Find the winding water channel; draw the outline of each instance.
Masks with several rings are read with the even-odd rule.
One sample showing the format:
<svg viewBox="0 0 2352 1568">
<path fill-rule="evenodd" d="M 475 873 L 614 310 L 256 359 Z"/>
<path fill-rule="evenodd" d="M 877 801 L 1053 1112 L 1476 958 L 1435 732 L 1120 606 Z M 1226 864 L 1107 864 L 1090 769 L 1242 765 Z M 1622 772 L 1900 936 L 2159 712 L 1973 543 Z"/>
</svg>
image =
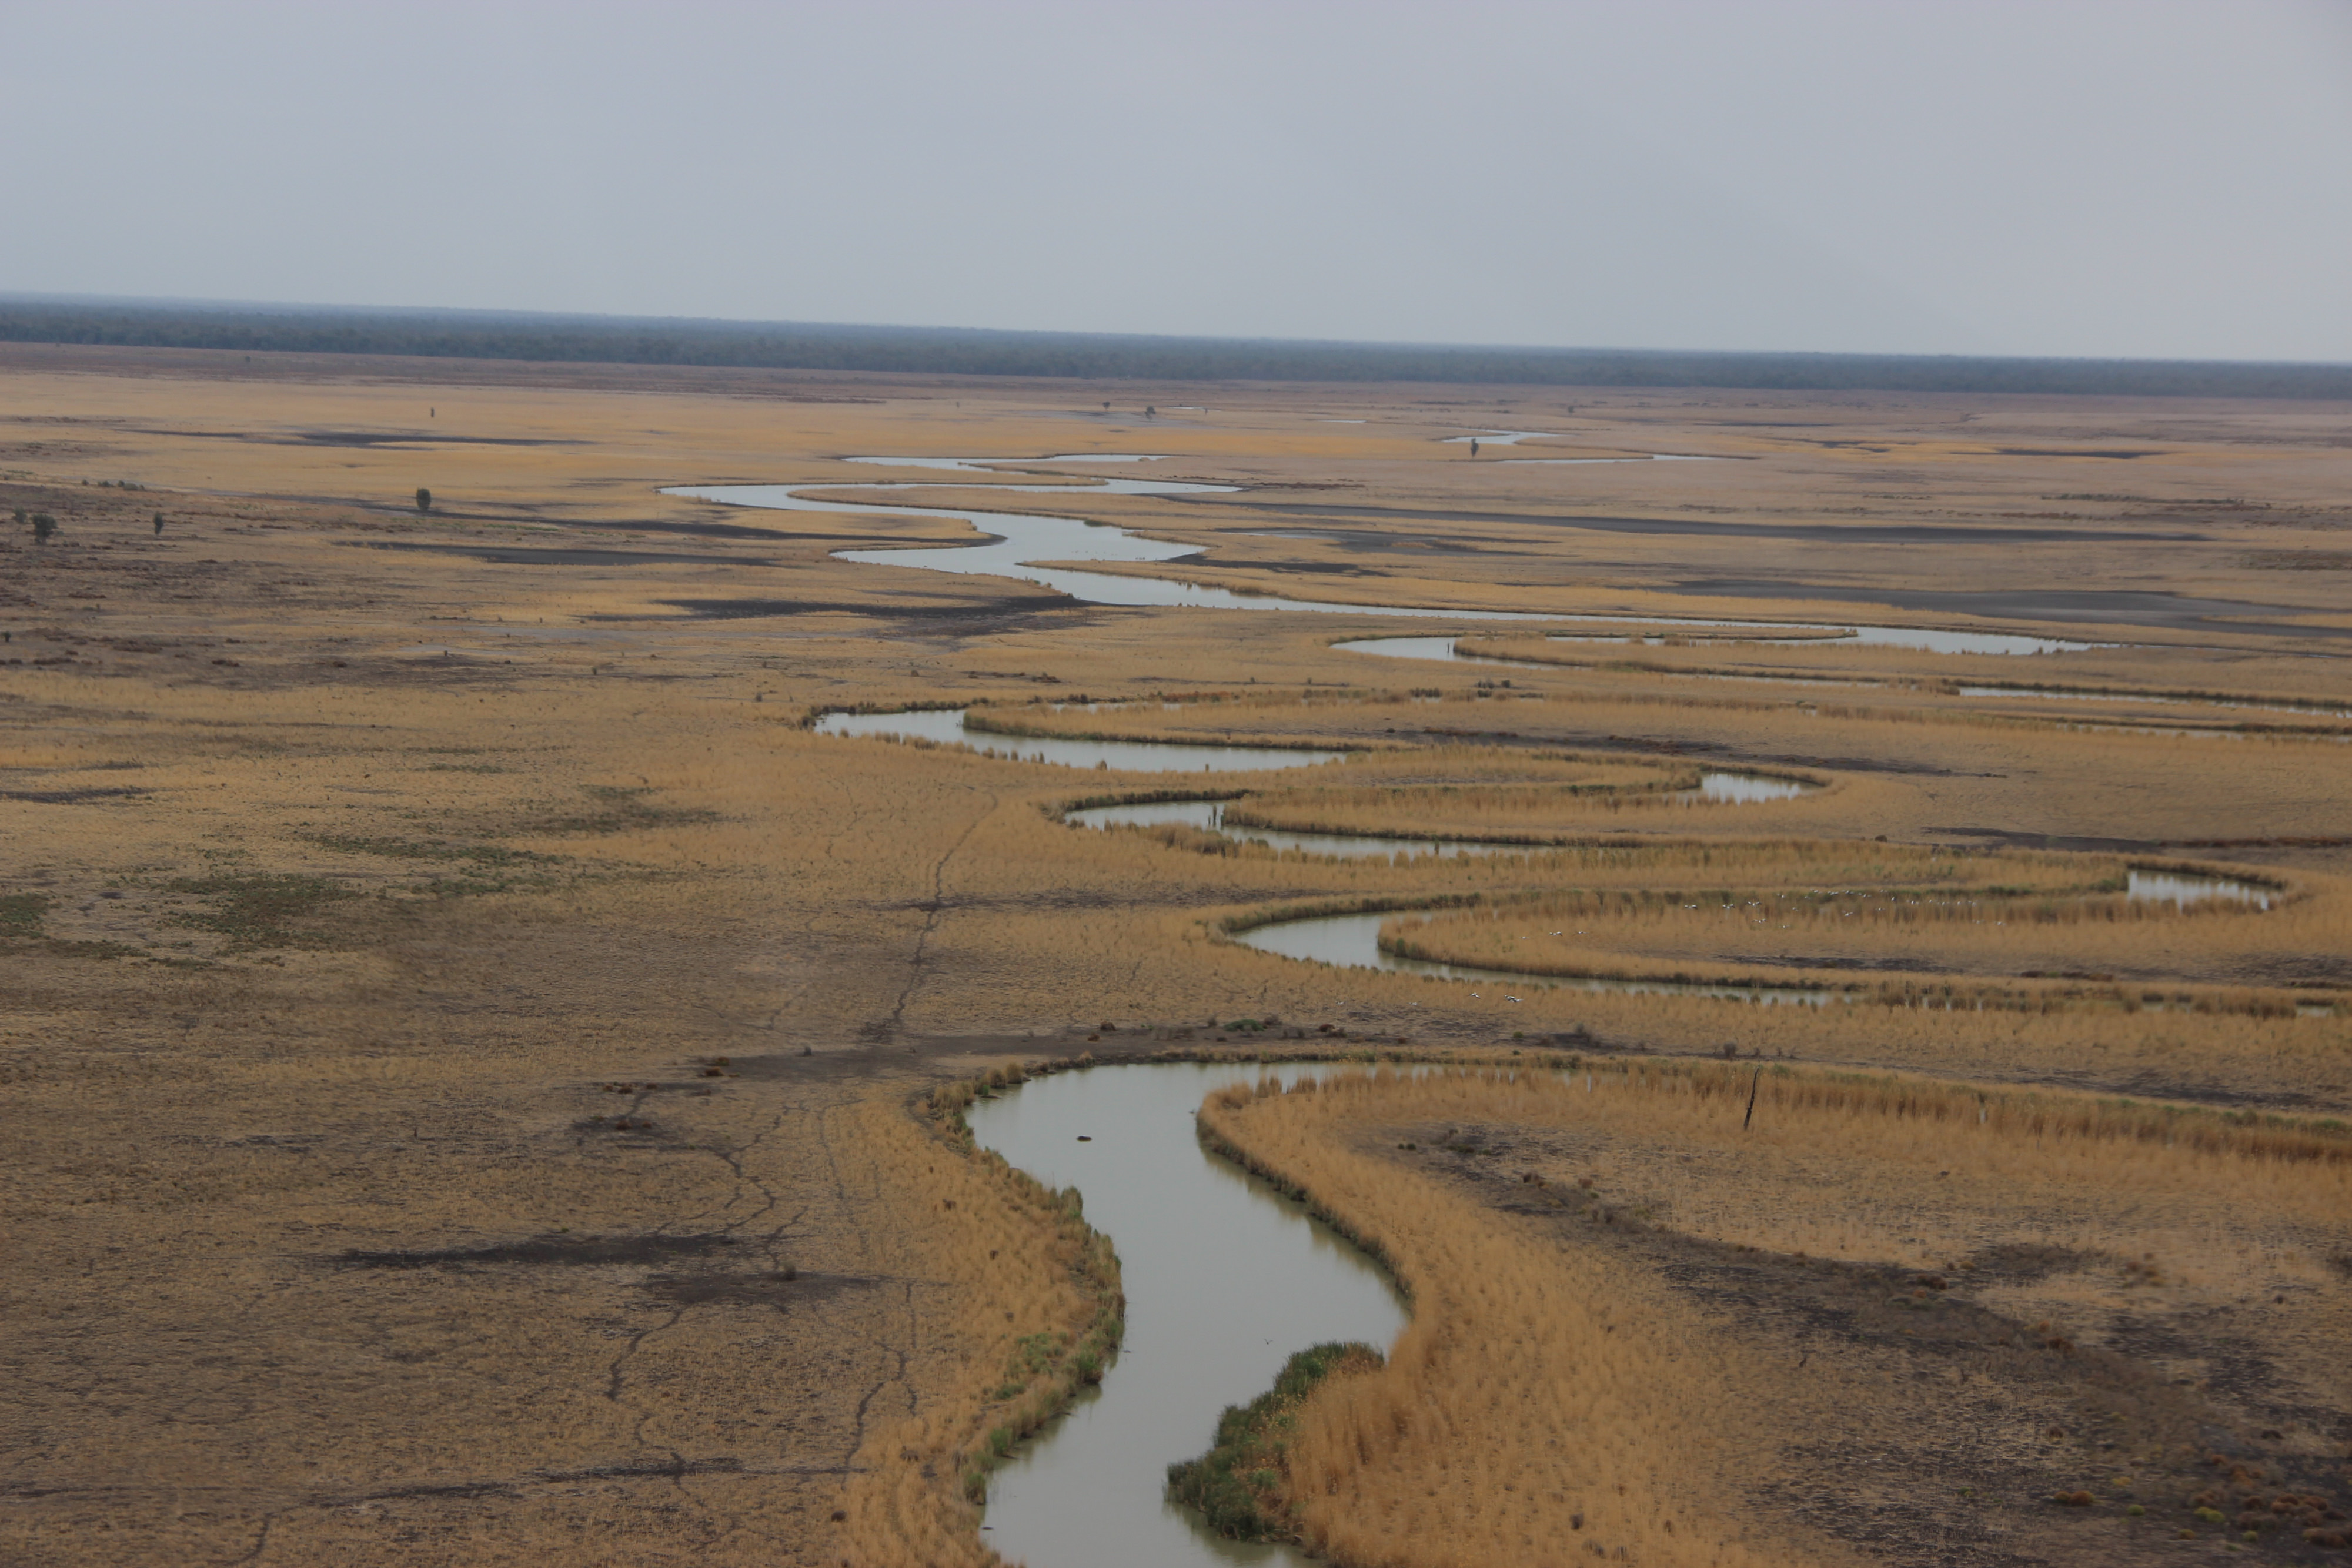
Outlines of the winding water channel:
<svg viewBox="0 0 2352 1568">
<path fill-rule="evenodd" d="M 1371 1261 L 1293 1204 L 1198 1145 L 1192 1117 L 1206 1093 L 1266 1071 L 1252 1064 L 1153 1064 L 1100 1068 L 1034 1080 L 967 1112 L 976 1141 L 1051 1186 L 1079 1189 L 1088 1219 L 1118 1247 L 1129 1303 L 1125 1343 L 1098 1388 L 997 1473 L 989 1490 L 983 1538 L 1008 1559 L 1037 1568 L 1187 1568 L 1238 1563 L 1307 1568 L 1287 1549 L 1222 1542 L 1164 1496 L 1165 1468 L 1209 1447 L 1220 1410 L 1263 1394 L 1290 1354 L 1318 1342 L 1351 1338 L 1387 1347 L 1406 1321 L 1401 1301 Z M 960 519 L 982 537 L 961 546 L 837 550 L 840 559 L 1031 581 L 1094 604 L 1303 612 L 1432 619 L 1704 627 L 1754 642 L 1817 642 L 1825 630 L 1845 643 L 1957 653 L 2042 654 L 2100 645 L 2021 634 L 1852 624 L 1763 624 L 1646 616 L 1509 614 L 1301 601 L 1037 562 L 1174 563 L 1200 550 L 1080 518 L 917 504 L 914 497 L 970 485 L 898 483 L 683 486 L 665 493 L 773 510 Z M 1409 911 L 1313 916 L 1267 924 L 1235 935 L 1241 944 L 1297 960 L 1388 970 L 1475 986 L 1502 1007 L 1532 987 L 1704 996 L 1768 1005 L 1823 1005 L 1858 994 L 1845 989 L 1546 977 L 1402 958 L 1380 947 L 1380 927 Z M 1008 736 L 968 727 L 965 708 L 824 716 L 824 733 L 959 744 L 1041 764 L 1159 772 L 1300 769 L 1345 759 L 1345 750 Z M 1532 854 L 1538 847 L 1444 839 L 1292 832 L 1227 823 L 1223 800 L 1087 808 L 1066 819 L 1083 831 L 1179 823 L 1282 850 L 1340 857 Z M 2127 896 L 2181 904 L 2221 898 L 2267 909 L 2278 894 L 2250 883 L 2132 870 Z M 991 496 L 1168 496 L 1230 492 L 1234 486 L 1107 476 L 1086 483 L 989 484 Z M 1789 799 L 1810 786 L 1760 776 L 1710 771 L 1677 804 L 1749 804 Z M 1445 636 L 1371 639 L 1337 644 L 1347 651 L 1403 658 L 1466 659 Z M 1022 459 L 877 457 L 849 460 L 886 467 L 993 475 Z M 1026 461 L 1147 465 L 1154 454 L 1093 454 Z M 1278 1070 L 1286 1080 L 1328 1069 L 1292 1065 Z M 1504 433 L 1482 438 L 1507 445 L 1533 433 Z"/>
<path fill-rule="evenodd" d="M 971 488 L 950 483 L 835 483 L 668 486 L 663 494 L 750 507 L 816 513 L 909 517 L 961 520 L 982 536 L 982 542 L 950 546 L 847 549 L 832 552 L 837 559 L 1033 581 L 1088 603 L 1131 607 L 1163 606 L 1333 613 L 1480 622 L 1562 622 L 1714 627 L 1727 622 L 1691 618 L 1473 611 L 1317 601 L 1200 586 L 1171 579 L 1124 576 L 1037 565 L 1040 561 L 1173 562 L 1204 553 L 1201 547 L 1147 538 L 1112 524 L 1056 516 L 845 498 L 840 492 L 914 493 Z M 2106 645 L 2017 634 L 1840 623 L 1785 623 L 1790 631 L 1842 632 L 1842 643 L 1958 653 L 2058 653 Z M 1039 484 L 992 484 L 991 494 L 1056 496 L 1076 501 L 1100 495 L 1161 496 L 1238 493 L 1242 486 L 1110 476 Z M 1021 458 L 858 456 L 845 461 L 872 465 L 992 475 L 1024 464 L 1143 463 L 1165 460 L 1151 454 L 1096 454 Z M 1358 651 L 1430 656 L 1348 643 Z M 1540 433 L 1502 433 L 1515 438 Z"/>
<path fill-rule="evenodd" d="M 1290 1354 L 1325 1340 L 1361 1340 L 1386 1350 L 1407 1320 L 1383 1275 L 1359 1250 L 1266 1186 L 1199 1146 L 1192 1118 L 1208 1092 L 1266 1071 L 1249 1064 L 1151 1063 L 1099 1068 L 1035 1080 L 966 1113 L 977 1142 L 1051 1186 L 1077 1186 L 1088 1222 L 1109 1236 L 1119 1256 L 1128 1305 L 1126 1341 L 1099 1387 L 995 1475 L 986 1506 L 984 1540 L 1007 1559 L 1035 1568 L 1194 1568 L 1224 1563 L 1307 1568 L 1307 1560 L 1286 1549 L 1222 1541 L 1164 1497 L 1165 1467 L 1207 1449 L 1221 1409 L 1264 1394 Z M 1291 1066 L 1278 1071 L 1286 1082 L 1328 1068 Z"/>
<path fill-rule="evenodd" d="M 1517 999 L 1508 993 L 1518 988 L 1556 988 L 1629 994 L 1701 996 L 1767 1005 L 1811 1005 L 1853 1000 L 1864 994 L 1864 988 L 1785 986 L 1553 976 L 1418 959 L 1391 953 L 1378 940 L 1383 923 L 1413 915 L 1410 910 L 1314 915 L 1261 925 L 1234 934 L 1237 942 L 1277 956 L 1346 967 L 1362 967 L 1481 984 L 1497 990 L 1507 1004 Z M 2204 902 L 2234 903 L 2266 911 L 2282 896 L 2278 889 L 2232 879 L 2130 868 L 2126 877 L 2126 898 L 2136 902 L 2168 903 L 2179 907 Z M 2309 1016 L 2332 1016 L 2333 1004 L 2298 1008 Z"/>
<path fill-rule="evenodd" d="M 874 737 L 962 745 L 1014 759 L 1084 768 L 1108 768 L 1136 771 L 1249 771 L 1304 768 L 1343 759 L 1350 753 L 1338 750 L 1139 741 L 1117 741 L 1003 735 L 966 727 L 967 708 L 948 708 L 870 714 L 835 713 L 823 716 L 814 727 L 819 733 L 848 737 Z"/>
<path fill-rule="evenodd" d="M 876 713 L 834 713 L 822 716 L 813 728 L 833 736 L 920 740 L 961 745 L 1016 760 L 1083 768 L 1110 768 L 1131 771 L 1257 771 L 1302 768 L 1346 759 L 1351 753 L 1340 750 L 1140 740 L 1124 741 L 1006 735 L 968 726 L 968 707 Z M 1178 822 L 1309 852 L 1358 856 L 1444 851 L 1467 853 L 1530 852 L 1530 846 L 1464 840 L 1283 832 L 1224 824 L 1222 800 L 1096 808 L 1071 813 L 1069 821 L 1088 827 L 1144 826 Z M 1818 786 L 1769 776 L 1716 770 L 1704 772 L 1697 787 L 1659 796 L 1664 802 L 1685 805 L 1751 804 L 1797 798 Z"/>
<path fill-rule="evenodd" d="M 838 550 L 834 557 L 845 560 L 1018 580 L 1051 588 L 1085 602 L 1128 607 L 1160 606 L 1355 614 L 1465 621 L 1559 621 L 1559 615 L 1322 602 L 1200 586 L 1163 578 L 1122 576 L 1034 564 L 1041 561 L 1171 562 L 1202 554 L 1200 547 L 1146 538 L 1111 524 L 1047 515 L 844 499 L 838 492 L 927 492 L 971 486 L 933 483 L 830 484 L 671 486 L 661 493 L 738 506 L 792 511 L 961 519 L 984 537 L 984 542 L 966 545 Z M 1098 495 L 1167 496 L 1238 492 L 1239 486 L 1116 477 L 1042 485 L 991 485 L 991 494 L 1056 496 L 1077 500 Z M 980 462 L 1057 462 L 1087 459 L 850 458 L 851 462 L 983 473 Z M 1120 461 L 1158 461 L 1152 455 L 1111 455 Z M 826 492 L 826 498 L 811 499 L 809 492 Z"/>
</svg>

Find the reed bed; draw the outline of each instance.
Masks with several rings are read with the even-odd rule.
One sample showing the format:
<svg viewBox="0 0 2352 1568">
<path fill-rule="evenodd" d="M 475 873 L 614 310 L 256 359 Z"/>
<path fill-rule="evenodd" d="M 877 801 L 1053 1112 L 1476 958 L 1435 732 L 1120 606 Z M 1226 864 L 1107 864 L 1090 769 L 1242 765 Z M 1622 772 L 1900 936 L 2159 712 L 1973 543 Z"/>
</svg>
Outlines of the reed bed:
<svg viewBox="0 0 2352 1568">
<path fill-rule="evenodd" d="M 2334 995 L 2325 983 L 2291 990 L 2279 982 L 2296 978 L 2294 955 L 2341 952 L 2352 944 L 2352 904 L 2337 878 L 2306 876 L 2268 909 L 2221 896 L 2179 904 L 2103 890 L 2121 877 L 2109 874 L 2090 884 L 2034 890 L 1956 878 L 1942 884 L 1791 890 L 1719 884 L 1691 892 L 1595 890 L 1529 894 L 1386 926 L 1383 946 L 1403 956 L 1544 976 L 1865 987 L 1907 999 L 1940 986 L 1965 998 L 2041 995 L 2049 988 L 1984 988 L 1986 979 L 2044 979 L 2102 984 L 2101 999 L 2121 1007 L 2214 1005 L 2221 988 L 2233 1009 L 2261 1006 L 2293 1013 L 2298 998 L 2325 1005 Z M 2088 857 L 2076 870 L 2092 876 L 2105 869 Z M 2168 988 L 2202 987 L 2185 996 Z"/>
<path fill-rule="evenodd" d="M 1388 1262 L 1413 1297 L 1414 1319 L 1381 1369 L 1324 1385 L 1302 1406 L 1288 1460 L 1292 1501 L 1310 1542 L 1349 1567 L 1570 1562 L 1599 1545 L 1660 1563 L 1837 1560 L 1836 1548 L 1784 1525 L 1777 1540 L 1716 1478 L 1774 1476 L 1778 1445 L 1831 1415 L 1835 1385 L 1761 1372 L 1707 1321 L 1597 1249 L 1518 1226 L 1445 1186 L 1371 1151 L 1403 1130 L 1513 1143 L 1509 1168 L 1600 1189 L 1596 1211 L 1736 1246 L 1949 1269 L 1972 1249 L 2059 1241 L 2100 1259 L 2119 1283 L 2169 1275 L 2168 1290 L 2224 1301 L 2276 1278 L 2307 1291 L 2352 1227 L 2352 1133 L 2339 1126 L 1948 1082 L 1696 1063 L 1596 1063 L 1566 1072 L 1404 1069 L 1222 1091 L 1202 1106 L 1204 1135 L 1311 1201 Z M 1842 1245 L 1826 1234 L 1846 1208 Z"/>
<path fill-rule="evenodd" d="M 1481 1568 L 1499 1561 L 1557 1568 L 1594 1557 L 1710 1568 L 1847 1561 L 1831 1542 L 1775 1540 L 1715 1478 L 1759 1474 L 1769 1448 L 1742 1414 L 1750 1382 L 1731 1353 L 1647 1283 L 1594 1254 L 1530 1250 L 1493 1215 L 1421 1182 L 1402 1183 L 1334 1135 L 1336 1120 L 1357 1103 L 1350 1092 L 1266 1095 L 1244 1087 L 1213 1095 L 1201 1113 L 1204 1133 L 1279 1182 L 1304 1191 L 1337 1223 L 1388 1261 L 1412 1299 L 1415 1315 L 1379 1370 L 1327 1381 L 1299 1408 L 1288 1455 L 1288 1497 L 1307 1542 L 1345 1568 Z"/>
</svg>

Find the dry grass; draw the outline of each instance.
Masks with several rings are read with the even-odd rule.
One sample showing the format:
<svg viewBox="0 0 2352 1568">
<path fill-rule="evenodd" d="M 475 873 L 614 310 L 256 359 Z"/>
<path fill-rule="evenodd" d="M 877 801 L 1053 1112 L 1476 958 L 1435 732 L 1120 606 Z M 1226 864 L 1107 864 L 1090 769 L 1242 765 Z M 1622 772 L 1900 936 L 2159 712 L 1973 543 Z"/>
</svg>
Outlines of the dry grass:
<svg viewBox="0 0 2352 1568">
<path fill-rule="evenodd" d="M 1218 1093 L 1202 1108 L 1202 1126 L 1259 1168 L 1297 1187 L 1390 1262 L 1414 1303 L 1414 1317 L 1380 1371 L 1325 1385 L 1303 1406 L 1289 1457 L 1290 1490 L 1307 1542 L 1349 1568 L 1450 1568 L 1502 1562 L 1565 1565 L 1598 1548 L 1654 1563 L 1727 1564 L 1841 1561 L 1828 1542 L 1784 1542 L 1741 1519 L 1734 1495 L 1711 1479 L 1752 1473 L 1765 1447 L 1740 1412 L 1753 1392 L 1737 1362 L 1655 1292 L 1598 1258 L 1533 1253 L 1496 1220 L 1422 1185 L 1387 1182 L 1370 1158 L 1347 1151 L 1331 1135 L 1331 1119 L 1351 1097 L 1344 1088 L 1328 1095 L 1281 1095 L 1260 1106 L 1246 1089 Z"/>
<path fill-rule="evenodd" d="M 919 1136 L 906 1115 L 872 1106 L 866 1125 L 881 1179 L 898 1187 L 890 1205 L 908 1217 L 909 1231 L 898 1239 L 908 1263 L 935 1272 L 956 1294 L 957 1311 L 928 1319 L 922 1343 L 931 1374 L 947 1386 L 925 1398 L 924 1380 L 908 1379 L 907 1416 L 879 1425 L 853 1463 L 843 1542 L 861 1568 L 982 1568 L 998 1561 L 977 1533 L 986 1476 L 995 1462 L 1066 1406 L 1075 1389 L 1096 1380 L 1118 1341 L 1123 1307 L 1117 1260 L 1107 1239 L 1087 1228 L 1070 1194 L 1055 1194 L 959 1136 L 943 1145 Z M 956 1101 L 933 1095 L 934 1106 L 952 1117 Z"/>
<path fill-rule="evenodd" d="M 2027 891 L 1998 857 L 1950 857 L 1949 873 L 1894 882 L 1881 876 L 1847 876 L 1798 889 L 1760 886 L 1735 874 L 1675 890 L 1553 892 L 1389 926 L 1391 949 L 1410 956 L 1549 976 L 1888 987 L 1891 998 L 1937 987 L 1962 1005 L 2021 998 L 2038 1006 L 2071 994 L 2063 985 L 1984 987 L 1987 977 L 2039 977 L 2113 984 L 2096 997 L 2120 1006 L 2216 1006 L 2216 985 L 2245 992 L 2249 980 L 2273 983 L 2232 998 L 2231 1007 L 2263 1006 L 2291 1016 L 2299 1001 L 2326 1006 L 2349 975 L 2331 975 L 2319 958 L 2316 988 L 2292 989 L 2294 954 L 2319 956 L 2352 949 L 2352 919 L 2338 879 L 2312 877 L 2271 909 L 2219 898 L 2182 904 L 2100 890 L 2121 882 L 2123 867 L 2080 856 L 2073 870 L 2093 883 Z"/>
<path fill-rule="evenodd" d="M 1349 1565 L 1568 1561 L 1592 1540 L 1657 1563 L 1833 1560 L 1836 1550 L 1784 1531 L 1776 1542 L 1717 1478 L 1738 1477 L 1745 1494 L 1785 1473 L 1780 1448 L 1854 1389 L 1836 1373 L 1799 1380 L 1737 1350 L 1730 1321 L 1693 1310 L 1603 1249 L 1539 1243 L 1454 1190 L 1405 1175 L 1368 1145 L 1398 1129 L 1492 1145 L 1518 1137 L 1507 1168 L 1537 1192 L 1573 1191 L 1587 1219 L 1671 1231 L 1738 1248 L 1955 1270 L 2018 1244 L 2072 1249 L 2081 1276 L 1987 1299 L 2024 1317 L 2051 1313 L 2086 1345 L 2139 1317 L 2193 1323 L 2252 1285 L 2294 1291 L 2297 1305 L 2269 1312 L 2264 1342 L 2302 1391 L 2339 1409 L 2352 1394 L 2327 1347 L 2347 1327 L 2344 1304 L 2313 1287 L 2352 1230 L 2352 1135 L 2332 1129 L 1937 1083 L 1638 1063 L 1570 1074 L 1439 1071 L 1348 1075 L 1283 1092 L 1225 1091 L 1202 1108 L 1204 1130 L 1323 1208 L 1389 1261 L 1414 1298 L 1414 1320 L 1381 1371 L 1320 1389 L 1304 1409 L 1290 1469 L 1310 1539 Z"/>
</svg>

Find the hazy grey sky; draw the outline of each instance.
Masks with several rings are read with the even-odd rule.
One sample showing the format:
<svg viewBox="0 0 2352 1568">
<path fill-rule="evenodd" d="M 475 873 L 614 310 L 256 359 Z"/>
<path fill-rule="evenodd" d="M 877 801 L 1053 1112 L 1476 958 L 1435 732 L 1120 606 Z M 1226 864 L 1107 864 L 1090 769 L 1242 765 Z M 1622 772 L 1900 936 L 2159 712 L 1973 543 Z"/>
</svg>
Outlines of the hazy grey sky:
<svg viewBox="0 0 2352 1568">
<path fill-rule="evenodd" d="M 1448 3 L 773 4 L 186 4 L 0 0 L 0 290 L 1106 330 L 1534 344 L 2352 360 L 2352 0 L 1967 0 Z"/>
</svg>

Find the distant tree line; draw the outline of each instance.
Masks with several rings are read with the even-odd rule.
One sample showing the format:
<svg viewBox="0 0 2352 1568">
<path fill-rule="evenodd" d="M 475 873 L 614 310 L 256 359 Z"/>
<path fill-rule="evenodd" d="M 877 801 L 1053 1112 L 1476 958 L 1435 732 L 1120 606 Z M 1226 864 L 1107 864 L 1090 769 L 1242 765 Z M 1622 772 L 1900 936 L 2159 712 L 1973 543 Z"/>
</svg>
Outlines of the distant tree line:
<svg viewBox="0 0 2352 1568">
<path fill-rule="evenodd" d="M 2352 399 L 2352 364 L 1497 348 L 576 316 L 511 312 L 142 303 L 0 298 L 0 340 L 282 352 L 330 352 L 519 361 L 1175 382 L 1222 381 L 1437 383 L 1612 387 Z"/>
</svg>

